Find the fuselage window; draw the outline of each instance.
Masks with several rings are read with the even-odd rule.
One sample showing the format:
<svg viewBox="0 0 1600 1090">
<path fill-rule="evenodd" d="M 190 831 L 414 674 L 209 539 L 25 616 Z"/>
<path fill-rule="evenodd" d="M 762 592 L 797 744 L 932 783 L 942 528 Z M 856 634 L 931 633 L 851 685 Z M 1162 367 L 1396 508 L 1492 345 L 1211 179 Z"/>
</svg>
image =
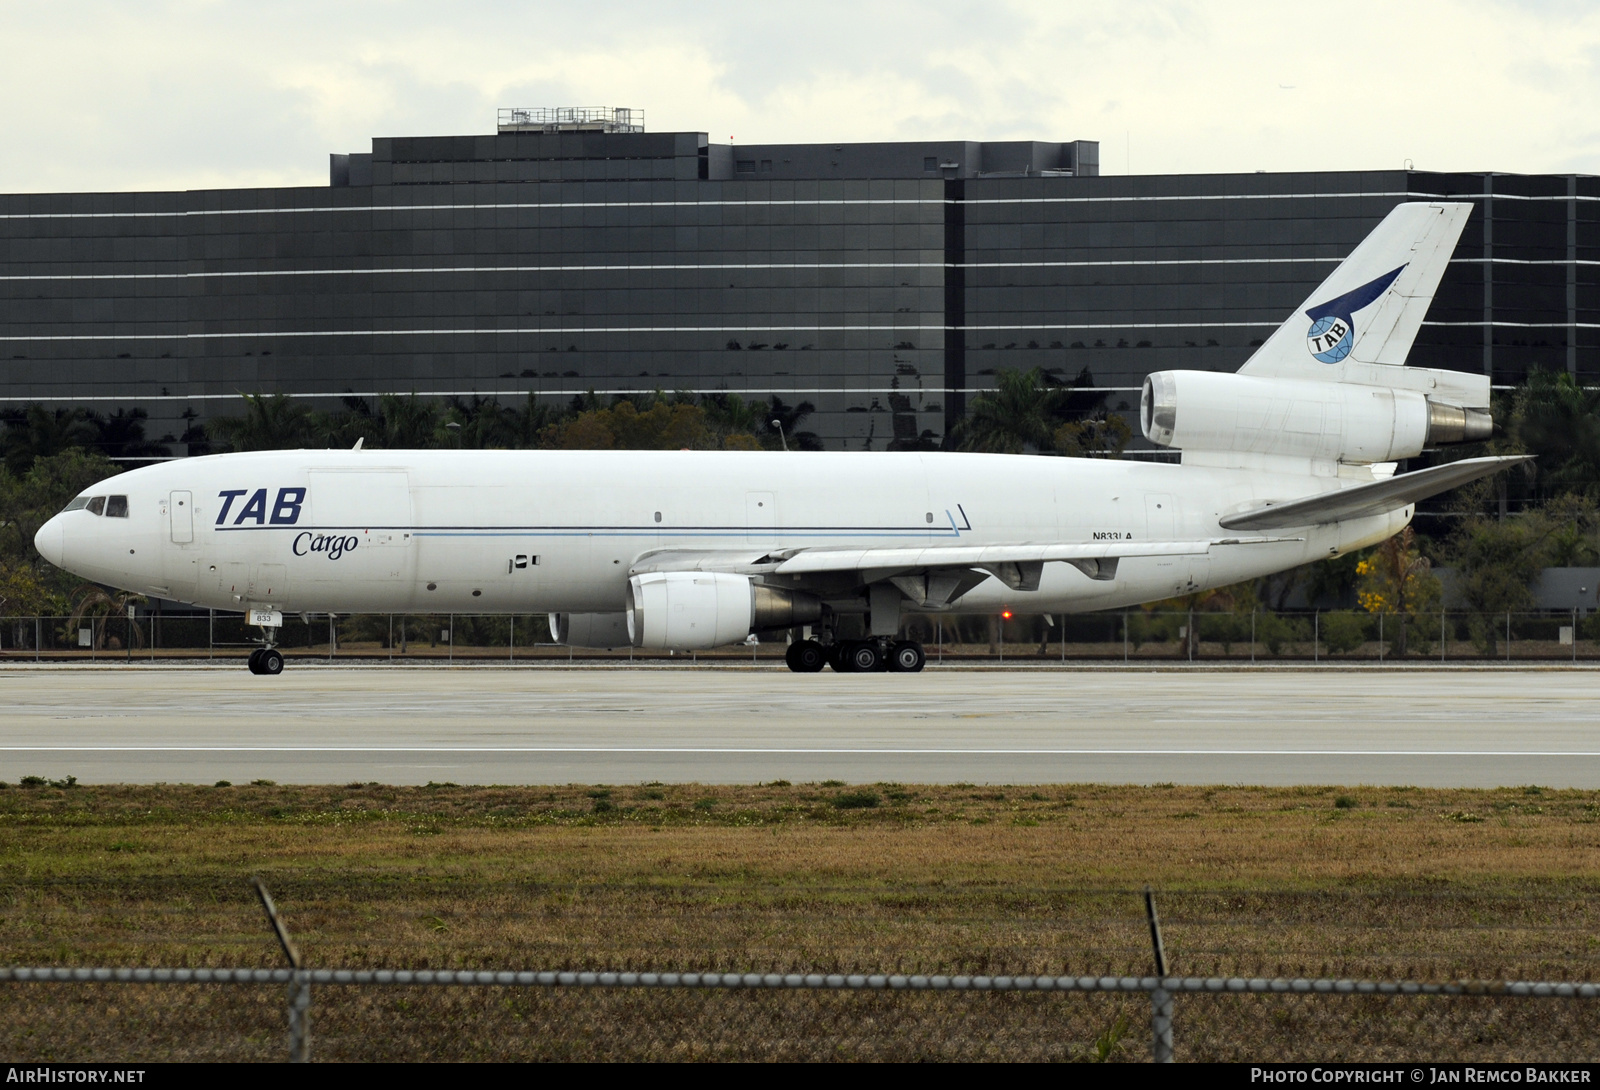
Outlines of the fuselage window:
<svg viewBox="0 0 1600 1090">
<path fill-rule="evenodd" d="M 129 514 L 128 499 L 126 495 L 113 495 L 107 498 L 105 513 L 106 517 L 127 518 Z"/>
<path fill-rule="evenodd" d="M 78 510 L 85 509 L 91 500 L 86 496 L 80 496 L 70 501 L 63 509 L 63 513 Z"/>
<path fill-rule="evenodd" d="M 95 497 L 88 500 L 87 507 L 91 514 L 98 516 L 104 514 L 105 506 L 105 497 Z"/>
</svg>

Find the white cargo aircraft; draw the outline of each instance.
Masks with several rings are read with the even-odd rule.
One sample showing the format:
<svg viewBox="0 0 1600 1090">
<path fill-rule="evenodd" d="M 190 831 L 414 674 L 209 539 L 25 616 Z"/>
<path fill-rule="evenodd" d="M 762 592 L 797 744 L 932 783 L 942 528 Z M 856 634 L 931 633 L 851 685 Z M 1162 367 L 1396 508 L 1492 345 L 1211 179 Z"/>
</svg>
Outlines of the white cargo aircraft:
<svg viewBox="0 0 1600 1090">
<path fill-rule="evenodd" d="M 207 607 L 244 611 L 265 633 L 250 669 L 276 675 L 284 660 L 273 644 L 285 612 L 549 613 L 554 639 L 579 646 L 693 650 L 735 643 L 767 630 L 810 629 L 788 649 L 791 670 L 920 670 L 923 647 L 896 637 L 908 612 L 1060 613 L 1122 607 L 1246 580 L 1383 541 L 1409 523 L 1417 501 L 1501 469 L 1519 458 L 1473 458 L 1394 477 L 1395 462 L 1442 444 L 1489 437 L 1488 377 L 1403 365 L 1471 208 L 1463 202 L 1398 205 L 1236 374 L 1170 370 L 1149 376 L 1140 401 L 1143 432 L 1153 443 L 1182 450 L 1181 464 L 959 453 L 875 453 L 304 450 L 227 454 L 168 462 L 110 478 L 75 499 L 37 533 L 36 548 L 51 562 L 98 583 Z M 840 618 L 863 614 L 866 639 L 840 639 Z"/>
</svg>

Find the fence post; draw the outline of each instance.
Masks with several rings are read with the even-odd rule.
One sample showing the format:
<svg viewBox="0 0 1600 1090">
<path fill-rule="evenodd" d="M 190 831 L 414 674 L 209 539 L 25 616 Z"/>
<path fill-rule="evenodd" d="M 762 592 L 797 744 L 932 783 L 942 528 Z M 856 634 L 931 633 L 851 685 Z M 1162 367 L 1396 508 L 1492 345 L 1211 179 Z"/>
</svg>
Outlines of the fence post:
<svg viewBox="0 0 1600 1090">
<path fill-rule="evenodd" d="M 1506 614 L 1506 660 L 1509 664 L 1511 660 L 1511 612 L 1509 609 Z"/>
<path fill-rule="evenodd" d="M 1129 647 L 1128 612 L 1125 608 L 1123 615 L 1123 624 L 1124 664 L 1126 665 L 1129 660 Z"/>
<path fill-rule="evenodd" d="M 299 951 L 289 935 L 264 884 L 259 877 L 253 876 L 251 880 L 272 928 L 291 967 L 292 973 L 288 989 L 288 1025 L 289 1063 L 309 1063 L 310 1043 L 310 1013 L 311 989 L 308 973 L 304 969 Z"/>
<path fill-rule="evenodd" d="M 514 662 L 515 615 L 511 615 L 509 619 L 508 650 L 508 662 Z M 630 660 L 631 658 L 631 645 L 630 647 Z"/>
<path fill-rule="evenodd" d="M 36 653 L 35 657 L 36 663 L 40 661 L 40 651 L 42 639 L 42 625 L 41 618 L 36 617 L 36 632 L 35 649 Z"/>
<path fill-rule="evenodd" d="M 1314 612 L 1314 663 L 1320 661 L 1320 609 Z"/>
<path fill-rule="evenodd" d="M 1441 606 L 1441 663 L 1446 662 L 1447 635 L 1446 624 L 1446 615 L 1443 606 Z"/>
<path fill-rule="evenodd" d="M 1172 994 L 1159 984 L 1151 993 L 1152 1060 L 1157 1063 L 1173 1063 L 1172 1011 Z M 1144 895 L 1157 975 L 1160 982 L 1164 983 L 1167 976 L 1167 967 L 1159 921 L 1152 890 L 1147 886 Z"/>
</svg>

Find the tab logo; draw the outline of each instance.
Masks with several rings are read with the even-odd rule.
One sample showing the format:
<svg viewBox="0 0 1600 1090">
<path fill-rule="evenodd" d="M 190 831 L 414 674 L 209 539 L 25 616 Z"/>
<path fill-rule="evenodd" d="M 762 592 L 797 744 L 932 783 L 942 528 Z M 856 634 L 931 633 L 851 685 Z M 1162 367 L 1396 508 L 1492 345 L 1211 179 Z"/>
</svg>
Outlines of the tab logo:
<svg viewBox="0 0 1600 1090">
<path fill-rule="evenodd" d="M 1307 349 L 1316 360 L 1327 364 L 1334 364 L 1346 359 L 1353 345 L 1355 330 L 1354 313 L 1370 305 L 1383 295 L 1406 266 L 1402 266 L 1338 297 L 1312 307 L 1305 314 L 1313 321 L 1307 335 Z"/>
<path fill-rule="evenodd" d="M 301 487 L 277 488 L 275 498 L 269 502 L 269 489 L 262 488 L 252 491 L 247 489 L 219 491 L 218 498 L 222 500 L 215 526 L 228 525 L 230 514 L 234 515 L 231 526 L 241 526 L 248 523 L 258 526 L 292 526 L 299 522 L 308 489 Z M 236 502 L 248 496 L 241 505 Z"/>
</svg>

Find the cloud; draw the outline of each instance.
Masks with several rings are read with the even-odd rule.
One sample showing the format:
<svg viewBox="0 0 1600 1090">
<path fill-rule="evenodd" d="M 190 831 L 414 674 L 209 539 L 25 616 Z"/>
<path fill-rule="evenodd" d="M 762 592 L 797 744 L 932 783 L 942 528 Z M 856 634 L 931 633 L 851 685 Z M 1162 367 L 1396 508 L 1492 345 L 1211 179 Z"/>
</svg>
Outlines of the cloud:
<svg viewBox="0 0 1600 1090">
<path fill-rule="evenodd" d="M 0 71 L 0 93 L 17 106 L 0 117 L 7 153 L 0 161 L 0 191 L 39 191 L 325 184 L 327 152 L 364 150 L 372 136 L 490 133 L 496 107 L 516 105 L 624 105 L 644 108 L 649 129 L 701 131 L 747 143 L 920 139 L 1099 139 L 1104 170 L 1140 173 L 1392 168 L 1409 158 L 1425 170 L 1600 171 L 1600 145 L 1588 109 L 1600 90 L 1600 11 L 1593 4 L 1516 2 L 1329 3 L 1296 20 L 1280 5 L 1232 1 L 1095 3 L 856 0 L 539 4 L 470 0 L 449 5 L 408 0 L 259 4 L 158 0 L 139 5 L 86 1 L 7 7 L 8 64 Z"/>
</svg>

